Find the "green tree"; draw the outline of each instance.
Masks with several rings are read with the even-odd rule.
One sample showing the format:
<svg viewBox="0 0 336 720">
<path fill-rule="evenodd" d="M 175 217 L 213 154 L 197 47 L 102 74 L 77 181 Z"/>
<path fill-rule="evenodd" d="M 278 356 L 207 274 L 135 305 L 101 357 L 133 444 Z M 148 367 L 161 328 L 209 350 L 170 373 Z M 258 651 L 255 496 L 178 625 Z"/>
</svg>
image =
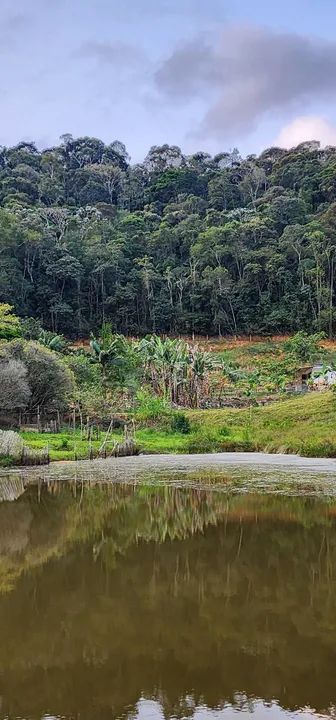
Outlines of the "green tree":
<svg viewBox="0 0 336 720">
<path fill-rule="evenodd" d="M 305 362 L 313 361 L 317 355 L 321 354 L 321 349 L 320 344 L 324 337 L 324 333 L 317 333 L 310 335 L 304 331 L 300 331 L 292 338 L 285 342 L 285 350 L 292 355 L 298 360 Z"/>
<path fill-rule="evenodd" d="M 2 303 L 0 306 L 0 339 L 5 339 L 7 340 L 11 338 L 17 337 L 21 335 L 21 327 L 19 318 L 14 314 L 12 312 L 13 308 L 11 305 Z"/>
<path fill-rule="evenodd" d="M 26 341 L 22 339 L 15 339 L 0 347 L 0 357 L 3 361 L 16 361 L 25 367 L 27 373 L 26 378 L 30 392 L 30 397 L 27 407 L 29 411 L 35 412 L 39 409 L 49 411 L 57 410 L 62 411 L 66 408 L 71 399 L 74 388 L 74 376 L 59 356 L 46 348 L 33 341 Z"/>
</svg>

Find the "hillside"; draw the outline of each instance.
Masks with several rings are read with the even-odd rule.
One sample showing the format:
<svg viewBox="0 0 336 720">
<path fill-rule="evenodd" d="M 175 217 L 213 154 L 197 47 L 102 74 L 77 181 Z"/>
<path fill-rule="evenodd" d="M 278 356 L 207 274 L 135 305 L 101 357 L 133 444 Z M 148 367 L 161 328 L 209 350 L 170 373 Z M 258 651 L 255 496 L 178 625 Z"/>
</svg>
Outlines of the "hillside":
<svg viewBox="0 0 336 720">
<path fill-rule="evenodd" d="M 184 434 L 172 431 L 167 424 L 158 420 L 150 426 L 137 428 L 136 437 L 140 451 L 146 453 L 193 453 L 231 451 L 263 451 L 277 453 L 292 453 L 310 457 L 336 457 L 335 411 L 336 407 L 336 397 L 331 391 L 324 393 L 315 393 L 277 402 L 264 407 L 255 407 L 251 409 L 189 410 L 185 411 L 191 425 L 190 433 Z M 72 431 L 63 429 L 62 434 L 48 436 L 48 441 L 52 460 L 72 460 L 76 458 L 88 459 L 89 454 L 89 443 L 85 440 L 81 440 L 79 431 L 74 435 Z M 46 443 L 46 434 L 30 433 L 22 433 L 25 443 L 34 448 L 44 448 Z M 102 439 L 91 442 L 90 449 L 97 453 Z M 111 443 L 121 438 L 120 433 L 114 432 L 111 437 Z"/>
<path fill-rule="evenodd" d="M 229 450 L 232 442 L 232 449 L 239 449 L 239 443 L 247 445 L 241 449 L 250 449 L 271 452 L 297 453 L 304 456 L 317 457 L 336 457 L 336 444 L 335 421 L 336 398 L 332 392 L 320 393 L 316 392 L 299 397 L 273 403 L 267 406 L 254 408 L 251 413 L 248 409 L 242 410 L 217 410 L 190 411 L 189 415 L 192 422 L 199 428 L 200 440 L 203 435 L 205 442 L 221 435 L 225 441 Z"/>
<path fill-rule="evenodd" d="M 272 147 L 259 155 L 242 159 L 237 151 L 220 153 L 214 157 L 202 152 L 186 157 L 177 146 L 152 147 L 142 164 L 132 165 L 125 147 L 120 141 L 107 145 L 96 138 L 64 136 L 59 146 L 40 151 L 31 142 L 0 150 L 0 218 L 1 240 L 0 263 L 0 302 L 11 303 L 19 316 L 37 318 L 45 328 L 74 337 L 86 337 L 108 320 L 117 332 L 137 336 L 148 332 L 210 335 L 227 334 L 281 334 L 303 329 L 335 333 L 335 244 L 336 148 L 321 149 L 317 143 L 305 143 L 290 151 Z"/>
</svg>

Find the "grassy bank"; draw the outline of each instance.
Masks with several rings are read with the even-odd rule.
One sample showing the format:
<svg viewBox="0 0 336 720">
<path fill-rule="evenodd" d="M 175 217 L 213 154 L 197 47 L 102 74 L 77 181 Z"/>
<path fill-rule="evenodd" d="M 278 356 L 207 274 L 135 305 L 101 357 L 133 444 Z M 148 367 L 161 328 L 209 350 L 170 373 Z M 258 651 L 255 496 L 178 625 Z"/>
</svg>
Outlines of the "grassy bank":
<svg viewBox="0 0 336 720">
<path fill-rule="evenodd" d="M 198 435 L 200 442 L 200 450 L 207 447 L 210 442 L 222 444 L 222 449 L 243 449 L 257 451 L 295 453 L 310 457 L 336 457 L 336 396 L 331 392 L 320 393 L 316 392 L 261 407 L 243 410 L 232 410 L 190 411 L 189 416 L 193 424 L 199 428 Z"/>
<path fill-rule="evenodd" d="M 271 405 L 249 409 L 233 409 L 190 411 L 185 412 L 191 423 L 191 432 L 187 434 L 174 433 L 169 429 L 158 426 L 137 429 L 136 437 L 140 451 L 146 453 L 189 453 L 223 451 L 257 451 L 295 453 L 310 457 L 336 457 L 336 398 L 331 392 L 316 393 L 275 403 Z M 49 435 L 33 433 L 21 433 L 25 443 L 34 448 L 43 448 L 48 442 L 52 461 L 59 460 L 87 459 L 89 455 L 89 445 L 87 441 L 81 440 L 79 432 L 73 433 L 66 431 L 56 435 Z M 97 453 L 103 438 L 92 443 L 92 452 Z M 121 436 L 115 433 L 112 438 L 119 441 Z"/>
</svg>

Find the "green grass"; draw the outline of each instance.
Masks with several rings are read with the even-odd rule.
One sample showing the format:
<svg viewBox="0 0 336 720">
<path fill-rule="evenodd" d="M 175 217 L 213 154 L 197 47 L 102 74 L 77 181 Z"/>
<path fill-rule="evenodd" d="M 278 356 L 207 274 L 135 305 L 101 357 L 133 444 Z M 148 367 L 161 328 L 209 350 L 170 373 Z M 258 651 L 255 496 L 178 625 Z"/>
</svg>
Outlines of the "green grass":
<svg viewBox="0 0 336 720">
<path fill-rule="evenodd" d="M 15 466 L 15 460 L 11 457 L 6 457 L 1 457 L 0 460 L 0 468 L 6 468 L 10 467 Z"/>
<path fill-rule="evenodd" d="M 323 393 L 312 393 L 298 398 L 294 397 L 288 400 L 276 402 L 267 406 L 241 410 L 228 410 L 190 411 L 188 415 L 190 420 L 198 429 L 199 435 L 206 434 L 211 427 L 211 432 L 214 437 L 223 425 L 230 431 L 229 442 L 224 439 L 223 448 L 233 442 L 237 444 L 244 442 L 254 450 L 274 452 L 296 453 L 308 456 L 336 457 L 336 398 L 331 391 Z"/>
<path fill-rule="evenodd" d="M 81 440 L 80 433 L 77 430 L 74 436 L 73 432 L 66 431 L 56 434 L 47 434 L 31 432 L 22 432 L 21 435 L 25 443 L 29 446 L 35 449 L 41 449 L 49 446 L 50 457 L 51 461 L 61 460 L 86 459 L 89 457 L 89 443 L 85 440 Z M 166 452 L 170 453 L 187 452 L 186 435 L 174 433 L 160 429 L 150 428 L 146 428 L 137 430 L 136 437 L 140 452 L 153 453 L 162 453 Z M 104 433 L 101 433 L 100 439 L 93 441 L 91 446 L 94 455 L 98 454 L 98 451 L 104 440 Z M 122 440 L 122 434 L 114 433 L 110 436 L 107 451 L 113 447 L 113 442 Z"/>
<path fill-rule="evenodd" d="M 81 440 L 80 431 L 76 431 L 75 435 L 72 431 L 65 430 L 56 434 L 50 434 L 30 432 L 24 432 L 20 433 L 26 445 L 35 449 L 43 449 L 48 445 L 51 461 L 61 460 L 86 459 L 89 457 L 89 450 L 90 446 L 87 440 Z M 96 454 L 104 439 L 103 432 L 100 439 L 92 442 L 92 450 Z"/>
<path fill-rule="evenodd" d="M 146 428 L 136 431 L 136 438 L 140 448 L 140 451 L 147 453 L 180 453 L 187 452 L 188 439 L 190 436 L 163 430 L 152 428 Z"/>
<path fill-rule="evenodd" d="M 295 453 L 310 457 L 336 457 L 336 397 L 330 392 L 314 393 L 260 407 L 249 409 L 191 410 L 185 412 L 191 423 L 191 433 L 185 435 L 166 430 L 161 427 L 150 427 L 137 429 L 136 438 L 140 451 L 146 453 L 180 453 L 226 451 L 257 451 Z M 81 441 L 79 430 L 75 433 L 64 431 L 55 435 L 32 433 L 21 433 L 25 443 L 33 448 L 40 449 L 49 444 L 51 461 L 60 460 L 87 459 L 89 455 L 89 445 L 87 441 Z M 97 453 L 104 437 L 103 432 L 100 439 L 92 442 L 92 450 Z M 114 433 L 112 437 L 117 440 L 122 438 L 121 434 Z"/>
</svg>

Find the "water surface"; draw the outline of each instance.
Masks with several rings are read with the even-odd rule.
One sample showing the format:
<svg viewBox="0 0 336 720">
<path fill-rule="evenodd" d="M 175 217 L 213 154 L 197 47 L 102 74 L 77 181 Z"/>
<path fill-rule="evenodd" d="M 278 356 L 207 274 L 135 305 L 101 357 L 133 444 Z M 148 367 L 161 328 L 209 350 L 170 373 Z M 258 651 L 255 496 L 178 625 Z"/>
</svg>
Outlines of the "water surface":
<svg viewBox="0 0 336 720">
<path fill-rule="evenodd" d="M 160 467 L 158 472 L 130 464 L 124 476 L 114 481 L 117 464 L 93 466 L 57 467 L 35 471 L 3 473 L 0 479 L 0 635 L 0 718 L 60 718 L 150 720 L 192 718 L 196 720 L 229 720 L 245 718 L 310 720 L 317 717 L 336 717 L 336 507 L 333 495 L 333 467 L 266 467 L 248 465 L 200 468 Z"/>
</svg>

